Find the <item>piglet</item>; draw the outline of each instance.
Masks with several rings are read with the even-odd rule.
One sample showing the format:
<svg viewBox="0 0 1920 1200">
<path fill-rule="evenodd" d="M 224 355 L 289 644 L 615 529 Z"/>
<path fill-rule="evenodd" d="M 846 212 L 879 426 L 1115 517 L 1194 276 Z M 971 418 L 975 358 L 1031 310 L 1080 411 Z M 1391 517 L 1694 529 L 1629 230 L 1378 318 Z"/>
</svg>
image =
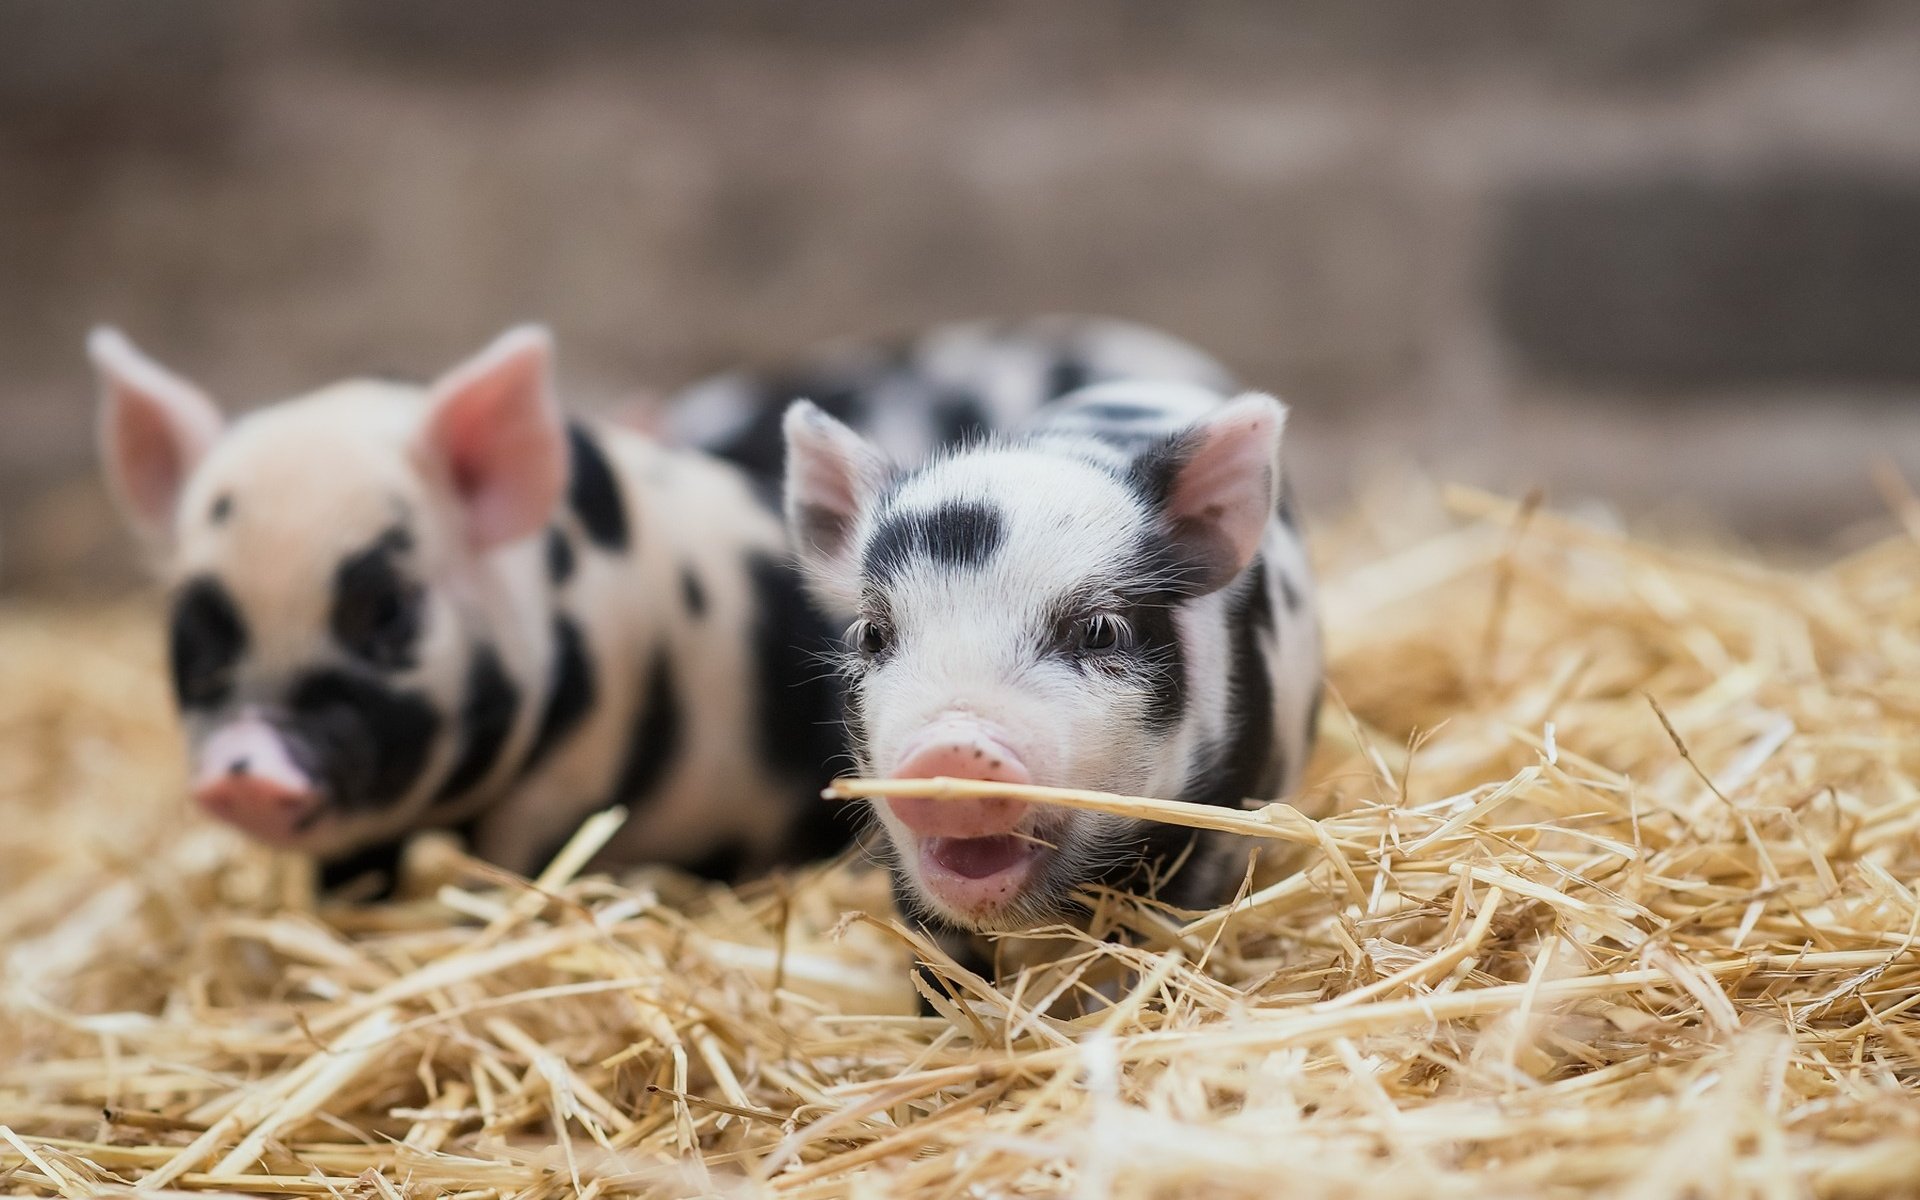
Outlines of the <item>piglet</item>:
<svg viewBox="0 0 1920 1200">
<path fill-rule="evenodd" d="M 832 852 L 849 833 L 816 796 L 841 750 L 838 689 L 814 658 L 829 632 L 805 599 L 779 522 L 744 471 L 699 452 L 669 450 L 630 430 L 564 418 L 554 393 L 550 336 L 524 326 L 424 387 L 355 379 L 228 421 L 203 392 L 103 328 L 88 343 L 101 382 L 100 444 L 113 494 L 158 563 L 168 591 L 170 670 L 190 749 L 192 797 L 202 810 L 266 843 L 320 856 L 332 884 L 373 869 L 390 874 L 404 834 L 436 825 L 466 832 L 479 854 L 521 872 L 536 869 L 591 811 L 620 802 L 633 814 L 606 854 L 612 862 L 668 862 L 721 877 Z"/>
<path fill-rule="evenodd" d="M 786 509 L 795 546 L 824 605 L 857 613 L 847 633 L 848 722 L 860 770 L 884 778 L 948 777 L 1086 788 L 1223 805 L 1282 796 L 1295 787 L 1312 743 L 1322 661 L 1309 566 L 1281 473 L 1282 404 L 1266 395 L 1225 396 L 1189 383 L 1134 381 L 1084 388 L 1047 407 L 1022 434 L 970 447 L 910 470 L 896 469 L 873 443 L 809 403 L 787 413 Z M 1083 911 L 1075 896 L 1092 884 L 1145 892 L 1182 907 L 1213 905 L 1241 878 L 1247 848 L 1236 839 L 1174 826 L 1000 799 L 943 801 L 891 798 L 872 804 L 887 843 L 898 898 L 956 954 L 980 962 L 979 933 L 1046 927 Z"/>
</svg>

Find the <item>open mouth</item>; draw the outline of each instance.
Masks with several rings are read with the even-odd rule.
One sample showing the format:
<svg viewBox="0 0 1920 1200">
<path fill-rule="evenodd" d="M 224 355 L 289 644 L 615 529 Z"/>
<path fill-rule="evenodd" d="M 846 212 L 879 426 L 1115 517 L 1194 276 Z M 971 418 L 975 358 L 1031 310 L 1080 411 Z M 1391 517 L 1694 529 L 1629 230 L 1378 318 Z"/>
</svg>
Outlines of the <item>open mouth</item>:
<svg viewBox="0 0 1920 1200">
<path fill-rule="evenodd" d="M 884 802 L 903 854 L 911 856 L 919 889 L 951 918 L 980 927 L 1019 900 L 1052 848 L 1031 833 L 1046 820 L 1023 800 L 984 789 L 962 796 L 888 795 Z M 1025 762 L 999 727 L 966 713 L 950 713 L 933 721 L 903 749 L 892 771 L 900 779 L 956 778 L 987 784 L 1025 785 L 1035 782 Z"/>
<path fill-rule="evenodd" d="M 984 917 L 1014 902 L 1024 890 L 1050 848 L 1035 838 L 1012 832 L 978 837 L 927 837 L 919 839 L 920 879 L 934 897 L 957 913 Z"/>
</svg>

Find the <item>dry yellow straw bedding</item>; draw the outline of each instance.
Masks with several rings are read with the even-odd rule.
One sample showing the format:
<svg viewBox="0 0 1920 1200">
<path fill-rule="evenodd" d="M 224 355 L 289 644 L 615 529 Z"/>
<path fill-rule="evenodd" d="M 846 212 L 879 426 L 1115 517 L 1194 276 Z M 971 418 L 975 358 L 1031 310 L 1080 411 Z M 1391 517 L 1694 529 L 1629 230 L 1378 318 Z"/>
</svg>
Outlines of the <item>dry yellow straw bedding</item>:
<svg viewBox="0 0 1920 1200">
<path fill-rule="evenodd" d="M 532 888 L 427 843 L 414 855 L 414 900 L 358 910 L 316 909 L 304 871 L 183 819 L 149 611 L 16 612 L 0 622 L 0 947 L 0 1190 L 73 1197 L 123 1189 L 352 1195 L 1205 1196 L 1757 1196 L 1920 1194 L 1920 542 L 1908 533 L 1818 570 L 1784 572 L 1732 557 L 1664 549 L 1478 495 L 1458 495 L 1455 521 L 1416 531 L 1379 510 L 1321 538 L 1333 683 L 1312 784 L 1294 805 L 1230 818 L 1262 836 L 1261 868 L 1233 907 L 1198 915 L 1101 900 L 1093 937 L 1054 936 L 1055 965 L 992 984 L 949 967 L 936 1018 L 915 1017 L 907 956 L 936 953 L 890 920 L 874 873 L 843 866 L 732 892 L 651 876 L 616 883 L 575 873 L 618 816 L 593 824 Z"/>
</svg>

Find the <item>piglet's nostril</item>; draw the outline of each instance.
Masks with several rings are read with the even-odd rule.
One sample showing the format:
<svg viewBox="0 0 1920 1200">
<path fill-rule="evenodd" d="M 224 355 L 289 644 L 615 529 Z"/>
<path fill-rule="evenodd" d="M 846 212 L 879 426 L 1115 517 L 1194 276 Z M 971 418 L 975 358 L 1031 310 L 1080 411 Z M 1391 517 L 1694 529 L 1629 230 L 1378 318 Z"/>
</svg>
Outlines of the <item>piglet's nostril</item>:
<svg viewBox="0 0 1920 1200">
<path fill-rule="evenodd" d="M 250 760 L 243 757 L 232 762 L 229 767 L 229 775 L 244 777 L 250 773 Z"/>
</svg>

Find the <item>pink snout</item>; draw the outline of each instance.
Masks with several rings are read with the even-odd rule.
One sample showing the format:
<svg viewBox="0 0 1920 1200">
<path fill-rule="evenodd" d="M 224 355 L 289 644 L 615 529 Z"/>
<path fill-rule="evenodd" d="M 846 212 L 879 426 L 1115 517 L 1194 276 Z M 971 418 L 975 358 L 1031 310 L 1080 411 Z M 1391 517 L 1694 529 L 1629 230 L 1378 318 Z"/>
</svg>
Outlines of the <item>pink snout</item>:
<svg viewBox="0 0 1920 1200">
<path fill-rule="evenodd" d="M 1026 766 L 1006 744 L 982 728 L 969 724 L 939 726 L 911 745 L 892 774 L 902 779 L 945 777 L 1024 785 L 1034 782 Z M 1010 833 L 1019 823 L 1029 808 L 1026 802 L 1004 798 L 938 800 L 889 796 L 887 802 L 893 814 L 917 836 L 935 838 L 985 838 Z"/>
<path fill-rule="evenodd" d="M 215 731 L 202 745 L 192 795 L 202 811 L 261 841 L 278 846 L 293 845 L 321 807 L 323 799 L 313 780 L 295 763 L 285 736 L 263 719 L 249 715 Z"/>
</svg>

